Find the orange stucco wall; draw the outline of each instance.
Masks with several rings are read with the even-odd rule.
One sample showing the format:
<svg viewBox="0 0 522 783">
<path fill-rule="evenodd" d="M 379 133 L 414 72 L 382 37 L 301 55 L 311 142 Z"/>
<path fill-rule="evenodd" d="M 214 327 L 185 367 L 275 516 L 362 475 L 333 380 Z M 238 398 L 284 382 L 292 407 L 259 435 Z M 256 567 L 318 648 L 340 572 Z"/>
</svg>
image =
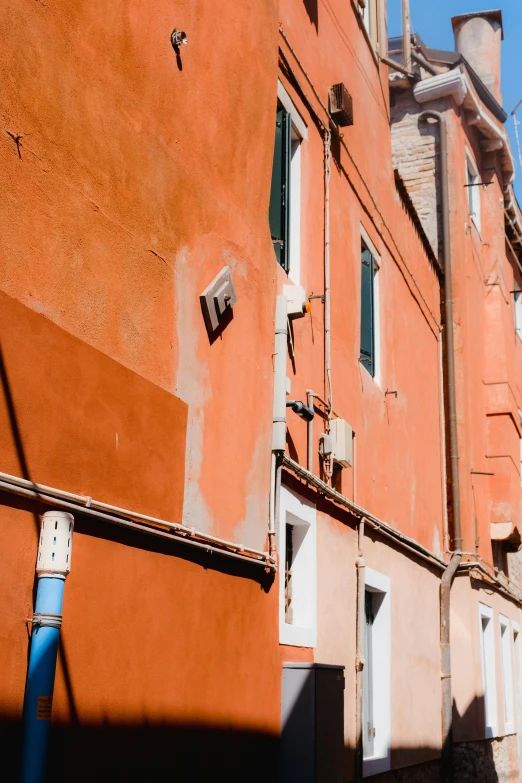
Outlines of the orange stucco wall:
<svg viewBox="0 0 522 783">
<path fill-rule="evenodd" d="M 0 257 L 1 299 L 0 328 L 5 374 L 1 404 L 0 469 L 111 503 L 187 524 L 262 549 L 266 548 L 271 434 L 274 264 L 267 219 L 273 139 L 273 110 L 277 69 L 277 24 L 275 2 L 250 2 L 217 9 L 204 3 L 120 2 L 108 9 L 105 3 L 26 3 L 14 0 L 4 7 L 0 151 L 2 187 Z M 96 776 L 100 766 L 165 775 L 178 765 L 178 773 L 243 780 L 242 763 L 279 732 L 280 684 L 276 594 L 263 572 L 193 554 L 188 550 L 77 518 L 72 572 L 66 584 L 63 631 L 53 717 L 59 752 L 51 754 L 54 771 L 64 779 Z M 0 640 L 2 725 L 13 744 L 12 762 L 16 767 L 28 643 L 25 621 L 32 613 L 38 513 L 45 509 L 2 495 L 1 550 L 10 567 L 2 570 Z M 225 264 L 231 267 L 238 297 L 232 319 L 218 339 L 208 340 L 198 296 Z M 175 27 L 186 29 L 190 44 L 176 57 L 169 36 Z M 207 760 L 196 752 L 204 736 L 210 751 Z M 89 759 L 84 759 L 85 742 L 93 747 Z"/>
<path fill-rule="evenodd" d="M 443 507 L 439 378 L 439 283 L 409 217 L 401 203 L 393 181 L 387 96 L 387 69 L 378 67 L 357 13 L 350 3 L 337 4 L 334 15 L 324 12 L 317 33 L 303 5 L 289 2 L 280 7 L 283 27 L 320 95 L 326 95 L 329 85 L 343 80 L 353 97 L 354 125 L 343 129 L 343 137 L 358 168 L 359 174 L 344 147 L 331 162 L 330 215 L 332 374 L 333 407 L 337 414 L 348 421 L 356 433 L 356 501 L 439 553 L 443 548 Z M 323 217 L 324 203 L 323 143 L 312 116 L 294 84 L 281 77 L 308 129 L 308 139 L 301 144 L 303 176 L 301 202 L 302 215 L 315 215 L 302 226 L 300 280 L 307 292 L 321 293 L 324 289 L 323 259 L 324 249 Z M 366 231 L 380 257 L 379 298 L 381 372 L 375 381 L 359 361 L 360 319 L 361 227 Z M 305 399 L 305 389 L 312 389 L 324 399 L 323 304 L 313 299 L 311 314 L 292 323 L 296 359 L 288 364 L 292 398 Z M 290 450 L 306 465 L 306 425 L 289 412 Z M 296 76 L 321 117 L 322 111 L 286 46 L 280 42 Z M 353 470 L 344 469 L 340 485 L 344 494 L 353 498 Z M 315 445 L 323 429 L 320 418 L 315 421 Z M 278 270 L 279 287 L 288 281 L 282 270 Z M 314 471 L 320 471 L 318 452 L 315 447 Z"/>
<path fill-rule="evenodd" d="M 219 4 L 126 0 L 114 4 L 8 1 L 0 22 L 3 44 L 0 119 L 0 286 L 0 470 L 188 525 L 263 550 L 267 544 L 272 404 L 274 299 L 290 280 L 275 261 L 267 219 L 278 77 L 309 131 L 302 144 L 300 281 L 308 294 L 324 292 L 324 143 L 312 109 L 327 118 L 278 30 L 279 21 L 324 101 L 330 85 L 343 81 L 353 97 L 354 125 L 342 131 L 348 151 L 334 145 L 330 179 L 332 381 L 333 407 L 356 431 L 356 463 L 334 479 L 340 492 L 440 555 L 446 547 L 440 345 L 440 285 L 433 266 L 393 181 L 387 67 L 379 65 L 354 2 L 303 3 L 290 0 Z M 91 780 L 104 774 L 227 780 L 263 780 L 276 769 L 281 705 L 281 661 L 312 661 L 345 665 L 345 774 L 352 775 L 355 738 L 355 519 L 302 488 L 317 504 L 317 648 L 278 645 L 278 584 L 261 571 L 77 517 L 72 571 L 67 581 L 53 718 L 51 767 L 55 779 Z M 483 235 L 466 218 L 464 145 L 480 155 L 471 130 L 455 111 L 449 124 L 451 160 L 460 459 L 465 545 L 491 559 L 489 524 L 521 504 L 518 448 L 522 344 L 513 332 L 510 292 L 522 279 L 506 259 L 497 227 L 502 218 L 498 180 L 483 195 Z M 439 575 L 368 531 L 364 554 L 369 567 L 391 577 L 392 768 L 434 759 L 440 751 Z M 33 609 L 38 517 L 45 507 L 1 494 L 0 549 L 10 567 L 0 569 L 0 726 L 17 768 L 28 643 L 26 623 Z M 314 298 L 311 313 L 292 324 L 293 356 L 286 365 L 294 399 L 304 399 L 307 388 L 324 397 L 324 306 Z M 359 361 L 361 230 L 365 231 L 379 258 L 380 372 L 374 380 Z M 473 622 L 465 615 L 475 598 L 459 576 L 454 607 L 458 711 L 480 696 Z M 228 324 L 212 339 L 205 329 L 198 296 L 225 264 L 231 268 L 238 298 Z M 288 454 L 306 465 L 306 425 L 288 412 Z M 187 31 L 189 44 L 174 52 L 169 39 L 174 26 Z M 321 473 L 317 447 L 323 425 L 319 412 L 314 421 L 314 473 Z M 480 737 L 480 720 L 475 717 L 459 737 Z M 473 668 L 465 668 L 468 647 L 474 650 Z M 512 616 L 498 595 L 496 609 Z"/>
</svg>

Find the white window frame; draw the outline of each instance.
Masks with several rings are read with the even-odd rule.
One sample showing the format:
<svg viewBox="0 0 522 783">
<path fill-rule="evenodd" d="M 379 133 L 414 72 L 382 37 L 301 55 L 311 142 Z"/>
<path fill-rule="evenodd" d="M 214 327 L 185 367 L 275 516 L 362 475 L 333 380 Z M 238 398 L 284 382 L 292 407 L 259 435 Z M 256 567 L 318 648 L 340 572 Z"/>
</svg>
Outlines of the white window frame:
<svg viewBox="0 0 522 783">
<path fill-rule="evenodd" d="M 481 195 L 480 197 L 481 185 L 475 184 L 471 187 L 467 187 L 467 199 L 469 215 L 479 234 L 481 234 Z M 466 186 L 474 183 L 479 183 L 480 179 L 479 170 L 477 164 L 468 150 L 466 150 Z"/>
<path fill-rule="evenodd" d="M 365 0 L 365 4 L 364 6 L 359 3 L 359 12 L 362 19 L 364 25 L 370 37 L 372 33 L 371 26 L 371 0 Z"/>
<path fill-rule="evenodd" d="M 519 466 L 520 482 L 522 488 L 522 436 L 521 438 L 519 434 Z M 521 430 L 522 430 L 522 411 L 519 410 L 519 422 Z"/>
<path fill-rule="evenodd" d="M 317 643 L 317 627 L 316 566 L 317 555 L 316 550 L 316 506 L 286 487 L 280 486 L 280 506 L 278 540 L 280 558 L 279 581 L 279 639 L 281 644 L 305 647 L 315 647 Z M 301 528 L 300 532 L 304 532 L 298 551 L 293 563 L 293 589 L 295 593 L 293 600 L 295 619 L 291 624 L 286 622 L 285 609 L 285 589 L 284 562 L 286 547 L 286 524 Z"/>
<path fill-rule="evenodd" d="M 291 148 L 290 171 L 290 188 L 289 227 L 290 233 L 289 242 L 290 246 L 288 276 L 293 283 L 300 284 L 301 272 L 301 198 L 302 162 L 302 142 L 308 138 L 307 126 L 282 83 L 278 80 L 277 91 L 278 100 L 291 117 Z"/>
<path fill-rule="evenodd" d="M 482 678 L 484 702 L 485 728 L 485 738 L 498 737 L 498 716 L 495 659 L 495 633 L 493 619 L 493 608 L 479 602 L 479 623 L 481 658 Z M 487 621 L 485 628 L 483 626 L 483 620 Z"/>
<path fill-rule="evenodd" d="M 514 286 L 513 295 L 514 315 L 514 319 L 515 331 L 518 337 L 522 340 L 522 292 L 518 284 L 515 282 Z"/>
<path fill-rule="evenodd" d="M 502 679 L 504 712 L 504 734 L 512 734 L 515 732 L 514 709 L 514 687 L 511 644 L 512 634 L 510 628 L 510 620 L 505 616 L 499 614 Z"/>
<path fill-rule="evenodd" d="M 512 621 L 511 626 L 513 658 L 513 668 L 514 684 L 516 725 L 517 733 L 520 734 L 521 728 L 520 720 L 522 709 L 522 638 L 521 627 L 516 621 Z"/>
<path fill-rule="evenodd" d="M 390 770 L 391 764 L 391 621 L 390 578 L 365 566 L 365 589 L 380 595 L 382 601 L 375 614 L 372 631 L 373 637 L 373 669 L 371 673 L 373 685 L 373 715 L 375 731 L 374 746 L 374 752 L 372 756 L 363 758 L 363 776 L 366 777 Z"/>
<path fill-rule="evenodd" d="M 374 321 L 373 325 L 374 337 L 374 375 L 369 374 L 374 382 L 380 387 L 382 386 L 381 347 L 381 330 L 382 326 L 380 300 L 380 285 L 381 257 L 363 226 L 360 224 L 360 233 L 361 239 L 372 254 L 374 261 L 373 294 L 373 313 Z"/>
<path fill-rule="evenodd" d="M 361 18 L 370 43 L 375 53 L 379 52 L 381 47 L 381 42 L 383 39 L 383 32 L 386 26 L 384 16 L 384 5 L 383 0 L 366 0 L 364 8 L 361 4 L 360 0 L 356 0 L 359 14 Z"/>
</svg>

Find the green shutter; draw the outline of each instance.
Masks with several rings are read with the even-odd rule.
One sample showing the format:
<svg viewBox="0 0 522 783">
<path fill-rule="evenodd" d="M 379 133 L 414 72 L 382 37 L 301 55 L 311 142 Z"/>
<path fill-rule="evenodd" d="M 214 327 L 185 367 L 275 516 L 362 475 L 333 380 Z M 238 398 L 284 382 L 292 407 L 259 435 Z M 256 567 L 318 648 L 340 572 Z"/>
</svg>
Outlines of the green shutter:
<svg viewBox="0 0 522 783">
<path fill-rule="evenodd" d="M 269 224 L 277 260 L 288 272 L 289 264 L 289 241 L 290 167 L 291 143 L 291 116 L 280 106 L 276 115 L 276 125 L 269 214 Z"/>
<path fill-rule="evenodd" d="M 360 360 L 373 377 L 375 372 L 374 351 L 374 304 L 373 300 L 374 284 L 374 260 L 372 255 L 368 249 L 362 246 L 361 283 L 361 323 L 360 346 Z"/>
</svg>

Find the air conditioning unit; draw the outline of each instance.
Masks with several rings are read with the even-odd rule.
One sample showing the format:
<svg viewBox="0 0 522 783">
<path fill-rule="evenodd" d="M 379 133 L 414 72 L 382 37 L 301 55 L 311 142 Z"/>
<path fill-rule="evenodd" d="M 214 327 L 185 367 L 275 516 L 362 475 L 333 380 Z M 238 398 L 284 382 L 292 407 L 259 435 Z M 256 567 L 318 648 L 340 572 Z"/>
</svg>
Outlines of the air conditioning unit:
<svg viewBox="0 0 522 783">
<path fill-rule="evenodd" d="M 332 455 L 334 462 L 343 467 L 347 467 L 352 466 L 353 459 L 352 455 L 353 447 L 353 431 L 349 424 L 341 418 L 337 418 L 330 421 L 330 433 L 332 441 Z"/>
<path fill-rule="evenodd" d="M 339 83 L 330 87 L 329 92 L 329 111 L 336 124 L 343 127 L 353 125 L 353 105 L 352 98 L 350 94 L 343 83 Z"/>
</svg>

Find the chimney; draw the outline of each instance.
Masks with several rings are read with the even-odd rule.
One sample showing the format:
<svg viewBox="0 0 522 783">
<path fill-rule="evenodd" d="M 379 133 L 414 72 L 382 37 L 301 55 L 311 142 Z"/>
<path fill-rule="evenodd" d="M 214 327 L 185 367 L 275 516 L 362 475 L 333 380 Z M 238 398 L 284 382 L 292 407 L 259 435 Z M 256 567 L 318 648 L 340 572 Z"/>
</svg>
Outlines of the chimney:
<svg viewBox="0 0 522 783">
<path fill-rule="evenodd" d="M 498 102 L 502 102 L 500 79 L 501 42 L 503 39 L 502 14 L 500 10 L 492 10 L 455 16 L 451 19 L 455 38 L 455 48 L 458 53 L 462 54 L 479 76 Z"/>
</svg>

